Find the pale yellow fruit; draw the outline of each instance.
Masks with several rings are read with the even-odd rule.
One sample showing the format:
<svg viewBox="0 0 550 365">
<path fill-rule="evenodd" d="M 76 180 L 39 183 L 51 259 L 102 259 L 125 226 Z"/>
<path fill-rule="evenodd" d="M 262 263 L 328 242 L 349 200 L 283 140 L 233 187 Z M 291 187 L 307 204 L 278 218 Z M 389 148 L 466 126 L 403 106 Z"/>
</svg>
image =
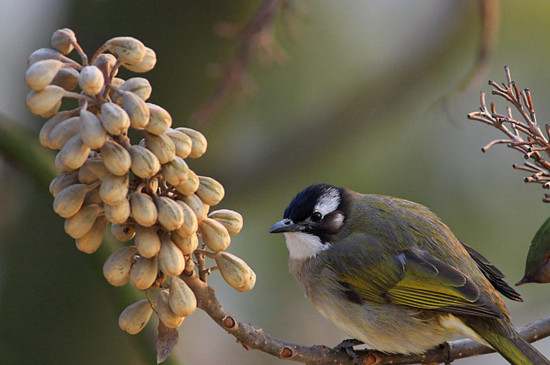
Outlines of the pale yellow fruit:
<svg viewBox="0 0 550 365">
<path fill-rule="evenodd" d="M 178 277 L 173 277 L 170 279 L 169 300 L 169 305 L 173 313 L 179 316 L 185 317 L 191 314 L 195 311 L 197 304 L 196 298 L 193 292 L 189 287 L 183 280 Z"/>
<path fill-rule="evenodd" d="M 183 214 L 184 218 L 183 225 L 175 231 L 182 236 L 188 236 L 194 234 L 198 229 L 198 223 L 197 218 L 193 210 L 184 202 L 180 200 L 175 201 L 179 204 L 182 209 Z"/>
<path fill-rule="evenodd" d="M 144 257 L 149 258 L 156 256 L 159 252 L 161 247 L 161 243 L 160 238 L 157 233 L 156 229 L 152 227 L 142 227 L 139 223 L 136 227 L 135 241 L 134 241 L 139 254 Z"/>
<path fill-rule="evenodd" d="M 82 237 L 75 240 L 76 247 L 79 251 L 90 254 L 96 251 L 100 246 L 103 241 L 106 227 L 106 219 L 102 216 L 98 216 L 95 221 L 91 229 Z"/>
<path fill-rule="evenodd" d="M 102 48 L 109 50 L 112 53 L 119 59 L 121 63 L 136 64 L 142 61 L 145 56 L 146 52 L 146 48 L 142 42 L 134 38 L 130 37 L 116 37 L 107 41 Z"/>
<path fill-rule="evenodd" d="M 143 193 L 135 192 L 130 194 L 131 216 L 137 223 L 145 227 L 149 227 L 155 224 L 158 216 L 158 212 L 156 207 L 151 197 Z"/>
<path fill-rule="evenodd" d="M 199 223 L 207 217 L 208 208 L 196 194 L 190 194 L 192 195 L 180 196 L 179 200 L 183 201 L 187 205 L 188 205 L 195 214 L 196 218 Z"/>
<path fill-rule="evenodd" d="M 183 236 L 178 233 L 178 231 L 173 231 L 171 234 L 171 238 L 174 243 L 179 248 L 183 255 L 189 255 L 195 251 L 198 247 L 199 243 L 198 237 L 196 233 L 190 234 L 192 235 Z"/>
<path fill-rule="evenodd" d="M 64 218 L 68 218 L 72 216 L 77 213 L 80 209 L 84 201 L 86 194 L 90 189 L 88 185 L 84 184 L 75 184 L 67 187 L 61 190 L 55 197 L 53 204 L 54 211 L 59 215 Z"/>
<path fill-rule="evenodd" d="M 137 289 L 140 290 L 145 290 L 152 286 L 155 281 L 157 277 L 158 271 L 158 261 L 157 257 L 149 258 L 138 256 L 133 263 L 130 272 L 129 282 Z"/>
<path fill-rule="evenodd" d="M 49 190 L 52 195 L 56 197 L 60 191 L 69 186 L 79 183 L 78 175 L 77 172 L 67 172 L 69 173 L 64 173 L 57 176 L 52 180 L 49 186 Z"/>
<path fill-rule="evenodd" d="M 75 170 L 81 167 L 85 162 L 89 155 L 90 151 L 90 147 L 85 144 L 82 139 L 80 135 L 75 135 L 68 140 L 63 147 L 60 152 L 56 155 L 56 159 L 55 164 L 57 169 L 61 172 L 65 172 L 68 170 Z"/>
<path fill-rule="evenodd" d="M 193 158 L 197 158 L 201 156 L 206 152 L 207 148 L 207 141 L 203 134 L 193 129 L 180 127 L 175 130 L 182 132 L 187 135 L 191 139 L 192 143 L 192 149 L 188 157 Z"/>
<path fill-rule="evenodd" d="M 149 115 L 149 110 L 145 102 L 137 95 L 131 92 L 123 92 L 122 97 L 122 102 L 123 108 L 129 116 L 131 125 L 132 128 L 139 129 L 146 127 L 149 121 L 150 113 Z"/>
<path fill-rule="evenodd" d="M 130 204 L 128 199 L 124 199 L 119 203 L 115 205 L 104 204 L 104 210 L 105 216 L 108 221 L 115 224 L 121 224 L 127 221 L 130 215 Z"/>
<path fill-rule="evenodd" d="M 102 180 L 106 178 L 110 173 L 108 169 L 105 166 L 101 158 L 88 158 L 82 167 L 88 170 L 95 175 L 98 179 Z"/>
<path fill-rule="evenodd" d="M 226 228 L 222 224 L 215 220 L 211 218 L 206 218 L 199 223 L 199 229 L 201 233 L 202 238 L 204 242 L 208 248 L 215 252 L 223 251 L 229 246 L 230 242 L 230 236 Z"/>
<path fill-rule="evenodd" d="M 88 160 L 78 169 L 77 174 L 78 178 L 78 182 L 85 184 L 90 184 L 98 180 L 98 178 L 91 170 L 87 168 L 86 163 Z"/>
<path fill-rule="evenodd" d="M 157 60 L 155 52 L 151 48 L 146 47 L 146 52 L 144 58 L 138 63 L 131 64 L 125 63 L 123 65 L 124 67 L 133 72 L 142 73 L 147 72 L 153 69 L 156 64 Z"/>
<path fill-rule="evenodd" d="M 60 69 L 52 80 L 51 83 L 52 85 L 56 85 L 61 87 L 67 91 L 71 91 L 75 89 L 78 84 L 79 77 L 80 75 L 78 71 L 73 68 L 67 67 Z"/>
<path fill-rule="evenodd" d="M 99 94 L 102 90 L 104 86 L 105 81 L 104 76 L 100 69 L 94 65 L 90 65 L 82 68 L 79 79 L 79 85 L 83 92 L 89 95 L 93 96 Z"/>
<path fill-rule="evenodd" d="M 126 242 L 130 240 L 135 236 L 136 230 L 134 225 L 130 223 L 126 222 L 128 223 L 118 224 L 112 224 L 111 227 L 111 232 L 114 238 L 122 242 Z"/>
<path fill-rule="evenodd" d="M 150 151 L 146 148 L 138 145 L 131 145 L 128 150 L 130 154 L 132 162 L 131 169 L 133 173 L 137 176 L 145 179 L 153 176 L 160 170 L 161 166 L 159 161 L 157 157 Z"/>
<path fill-rule="evenodd" d="M 176 276 L 180 275 L 185 267 L 185 260 L 183 254 L 171 239 L 169 234 L 166 233 L 161 236 L 161 247 L 158 255 L 159 263 L 160 270 L 168 276 Z"/>
<path fill-rule="evenodd" d="M 150 302 L 149 299 L 143 299 L 125 308 L 123 312 L 120 315 L 118 321 L 119 327 L 126 332 L 133 335 L 139 333 L 147 324 L 153 312 L 153 303 Z"/>
<path fill-rule="evenodd" d="M 160 163 L 163 164 L 167 163 L 173 160 L 175 156 L 175 146 L 171 139 L 167 135 L 163 134 L 159 135 L 155 135 L 147 132 L 144 132 L 146 146 L 150 150 L 156 155 Z"/>
<path fill-rule="evenodd" d="M 150 118 L 145 130 L 153 134 L 158 135 L 165 133 L 170 127 L 172 123 L 172 118 L 170 114 L 163 108 L 155 104 L 150 103 L 146 103 L 150 113 Z"/>
<path fill-rule="evenodd" d="M 134 77 L 125 81 L 120 85 L 118 89 L 122 91 L 130 92 L 138 96 L 141 100 L 145 101 L 148 100 L 152 92 L 152 88 L 149 82 L 146 78 L 138 77 Z M 121 93 L 115 93 L 113 98 L 116 103 L 122 103 L 122 97 Z"/>
<path fill-rule="evenodd" d="M 107 131 L 113 135 L 119 135 L 126 132 L 130 127 L 131 124 L 129 116 L 123 108 L 116 104 L 111 102 L 107 102 L 101 105 L 101 121 L 104 127 Z"/>
<path fill-rule="evenodd" d="M 65 143 L 71 138 L 79 133 L 80 129 L 80 117 L 76 116 L 64 120 L 53 127 L 49 133 L 47 138 L 49 142 L 48 147 L 52 149 L 62 149 Z"/>
<path fill-rule="evenodd" d="M 184 322 L 184 317 L 175 315 L 171 309 L 169 303 L 169 290 L 160 290 L 158 294 L 157 301 L 157 312 L 159 319 L 166 327 L 171 328 L 177 328 Z"/>
<path fill-rule="evenodd" d="M 101 153 L 104 165 L 112 174 L 119 176 L 125 175 L 130 169 L 131 165 L 131 158 L 129 153 L 124 147 L 117 143 L 113 141 L 106 141 L 101 148 Z"/>
<path fill-rule="evenodd" d="M 66 233 L 73 238 L 77 239 L 82 237 L 86 235 L 91 229 L 96 219 L 103 209 L 99 205 L 95 204 L 91 204 L 82 207 L 76 214 L 65 220 L 64 228 Z"/>
<path fill-rule="evenodd" d="M 199 176 L 199 187 L 195 193 L 199 196 L 204 203 L 211 206 L 216 205 L 223 199 L 225 192 L 223 186 L 219 182 L 214 179 L 210 177 L 203 176 Z"/>
<path fill-rule="evenodd" d="M 68 28 L 62 28 L 64 29 L 59 29 L 55 31 L 52 35 L 51 40 L 51 44 L 53 48 L 54 48 L 62 54 L 65 55 L 71 52 L 74 48 L 74 43 L 76 43 L 76 37 L 74 31 Z"/>
<path fill-rule="evenodd" d="M 63 55 L 56 50 L 49 48 L 41 48 L 31 53 L 28 59 L 28 64 L 29 66 L 33 64 L 42 60 L 53 59 L 58 60 L 64 63 L 69 63 L 77 65 L 77 63 L 71 59 Z"/>
<path fill-rule="evenodd" d="M 40 115 L 45 113 L 49 111 L 55 107 L 61 100 L 64 96 L 66 92 L 62 87 L 55 85 L 47 85 L 42 89 L 38 91 L 32 90 L 28 93 L 26 100 L 26 104 L 28 109 L 34 114 Z"/>
<path fill-rule="evenodd" d="M 215 260 L 219 270 L 227 283 L 240 292 L 249 291 L 254 285 L 256 280 L 256 276 L 252 269 L 247 265 L 245 261 L 232 254 L 225 252 L 218 252 L 215 256 Z"/>
<path fill-rule="evenodd" d="M 217 210 L 210 213 L 208 217 L 213 219 L 217 221 L 223 225 L 227 230 L 231 237 L 239 233 L 243 226 L 243 220 L 242 215 L 235 211 L 226 209 L 220 209 L 222 210 Z"/>
<path fill-rule="evenodd" d="M 135 246 L 127 246 L 118 250 L 110 255 L 104 264 L 103 269 L 103 274 L 109 283 L 114 286 L 122 286 L 128 283 L 130 274 L 130 270 L 136 254 L 136 250 Z"/>
<path fill-rule="evenodd" d="M 186 163 L 181 157 L 175 156 L 174 159 L 167 163 L 162 166 L 162 173 L 166 181 L 173 186 L 177 186 L 183 184 L 188 178 L 188 173 L 189 169 Z"/>
<path fill-rule="evenodd" d="M 199 186 L 199 178 L 196 174 L 195 172 L 190 169 L 189 169 L 187 173 L 187 180 L 185 180 L 182 184 L 175 186 L 177 192 L 186 196 L 194 194 L 197 190 Z"/>
<path fill-rule="evenodd" d="M 51 83 L 58 71 L 63 67 L 63 63 L 57 60 L 53 59 L 48 59 L 46 60 L 39 61 L 31 65 L 27 70 L 25 74 L 25 81 L 30 88 L 37 91 L 41 90 Z"/>
<path fill-rule="evenodd" d="M 92 149 L 96 149 L 101 148 L 107 139 L 107 133 L 98 117 L 94 114 L 86 110 L 82 109 L 80 112 L 80 135 L 85 144 Z"/>
<path fill-rule="evenodd" d="M 92 204 L 103 205 L 103 202 L 99 194 L 99 186 L 98 186 L 93 189 L 89 191 L 88 192 L 85 197 L 84 202 L 85 206 L 87 204 Z"/>
<path fill-rule="evenodd" d="M 177 229 L 183 225 L 184 217 L 182 209 L 178 203 L 174 200 L 168 197 L 163 196 L 155 198 L 155 203 L 157 207 L 158 213 L 158 220 L 161 225 L 168 231 L 172 231 Z"/>
<path fill-rule="evenodd" d="M 44 124 L 40 130 L 39 136 L 39 140 L 42 146 L 52 149 L 57 149 L 52 144 L 50 140 L 50 134 L 55 126 L 75 115 L 73 111 L 63 111 L 58 113 L 52 117 Z"/>
<path fill-rule="evenodd" d="M 187 158 L 191 152 L 192 148 L 192 142 L 191 138 L 184 133 L 171 128 L 169 128 L 165 133 L 173 142 L 175 146 L 176 150 L 176 156 L 177 156 L 183 159 Z"/>
<path fill-rule="evenodd" d="M 116 205 L 120 203 L 125 200 L 128 193 L 129 184 L 129 180 L 128 175 L 120 176 L 111 174 L 104 178 L 101 185 L 99 193 L 101 198 L 105 204 Z"/>
</svg>

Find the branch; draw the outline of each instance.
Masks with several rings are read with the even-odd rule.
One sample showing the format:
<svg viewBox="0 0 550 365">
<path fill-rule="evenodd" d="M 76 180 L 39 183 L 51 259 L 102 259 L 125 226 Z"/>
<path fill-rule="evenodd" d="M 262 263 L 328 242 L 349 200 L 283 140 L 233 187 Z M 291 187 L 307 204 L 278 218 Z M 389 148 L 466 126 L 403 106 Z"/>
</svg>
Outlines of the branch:
<svg viewBox="0 0 550 365">
<path fill-rule="evenodd" d="M 346 352 L 321 345 L 305 346 L 294 344 L 271 336 L 261 329 L 242 322 L 222 306 L 216 297 L 214 289 L 197 277 L 181 275 L 183 279 L 193 291 L 197 299 L 197 306 L 203 310 L 221 327 L 236 338 L 239 343 L 247 350 L 256 349 L 279 358 L 309 364 L 364 364 L 373 365 L 394 364 L 439 363 L 448 362 L 477 355 L 495 352 L 493 349 L 471 340 L 458 340 L 446 343 L 423 354 L 415 355 L 387 354 L 367 349 L 354 351 L 356 358 L 351 358 Z M 550 336 L 550 315 L 518 330 L 522 337 L 531 342 Z"/>
</svg>

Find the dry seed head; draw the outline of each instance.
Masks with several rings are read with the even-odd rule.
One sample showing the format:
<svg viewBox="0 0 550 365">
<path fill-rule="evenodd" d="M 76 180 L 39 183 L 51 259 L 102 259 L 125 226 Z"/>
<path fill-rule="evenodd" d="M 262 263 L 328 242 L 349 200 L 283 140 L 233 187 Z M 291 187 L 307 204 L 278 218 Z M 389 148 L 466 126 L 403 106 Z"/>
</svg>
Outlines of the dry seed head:
<svg viewBox="0 0 550 365">
<path fill-rule="evenodd" d="M 125 200 L 128 193 L 129 185 L 129 179 L 128 175 L 120 176 L 111 174 L 106 177 L 103 180 L 100 187 L 99 192 L 101 198 L 105 204 L 116 205 L 120 203 Z"/>
<path fill-rule="evenodd" d="M 78 182 L 85 184 L 90 184 L 98 180 L 98 177 L 91 171 L 86 167 L 86 161 L 83 166 L 79 168 L 77 172 Z"/>
<path fill-rule="evenodd" d="M 135 241 L 134 241 L 139 254 L 144 257 L 149 258 L 156 256 L 159 253 L 161 245 L 160 237 L 158 235 L 155 228 L 151 227 L 142 227 L 139 223 L 136 227 Z"/>
<path fill-rule="evenodd" d="M 178 277 L 173 277 L 170 279 L 169 300 L 169 305 L 173 313 L 179 316 L 185 317 L 191 314 L 195 311 L 197 305 L 196 298 L 193 292 L 183 280 Z"/>
<path fill-rule="evenodd" d="M 65 55 L 69 53 L 74 49 L 74 45 L 76 42 L 76 37 L 74 31 L 68 28 L 62 28 L 64 29 L 59 29 L 54 32 L 51 38 L 51 44 L 53 48 L 54 48 L 62 54 Z"/>
<path fill-rule="evenodd" d="M 74 115 L 73 111 L 63 111 L 58 113 L 54 116 L 49 119 L 42 127 L 39 134 L 39 140 L 42 146 L 52 149 L 56 149 L 52 145 L 50 141 L 50 134 L 54 127 L 66 120 Z"/>
<path fill-rule="evenodd" d="M 123 224 L 112 224 L 111 227 L 111 233 L 115 239 L 122 242 L 126 242 L 130 240 L 135 236 L 136 230 L 134 225 L 127 222 Z"/>
<path fill-rule="evenodd" d="M 174 143 L 176 150 L 176 156 L 177 156 L 183 159 L 187 158 L 191 152 L 192 148 L 192 140 L 187 135 L 182 132 L 169 128 L 165 133 L 172 141 Z"/>
<path fill-rule="evenodd" d="M 133 77 L 123 82 L 118 88 L 121 91 L 130 92 L 136 95 L 143 101 L 148 100 L 152 92 L 152 88 L 149 82 L 146 78 L 138 77 Z M 124 93 L 115 93 L 113 98 L 115 102 L 119 103 L 122 101 L 122 97 Z"/>
<path fill-rule="evenodd" d="M 147 72 L 153 69 L 156 64 L 157 60 L 155 52 L 151 48 L 146 47 L 146 52 L 144 57 L 139 63 L 133 64 L 123 64 L 123 66 L 129 70 L 134 72 L 141 73 Z"/>
<path fill-rule="evenodd" d="M 66 63 L 76 64 L 76 62 L 67 57 L 66 57 L 56 50 L 49 48 L 41 48 L 32 52 L 28 59 L 28 64 L 29 66 L 35 63 L 40 61 L 50 59 L 54 59 Z"/>
<path fill-rule="evenodd" d="M 157 257 L 149 258 L 138 256 L 133 263 L 130 272 L 129 282 L 137 289 L 140 290 L 145 290 L 151 287 L 155 281 L 157 277 L 158 271 L 158 261 Z"/>
<path fill-rule="evenodd" d="M 237 290 L 242 292 L 250 290 L 254 285 L 256 278 L 256 276 L 252 269 L 247 265 L 245 261 L 232 254 L 225 252 L 218 252 L 215 256 L 215 260 L 220 271 L 225 281 Z"/>
<path fill-rule="evenodd" d="M 194 194 L 190 194 L 192 195 L 178 197 L 182 201 L 195 213 L 197 220 L 199 223 L 206 218 L 208 209 L 199 197 Z"/>
<path fill-rule="evenodd" d="M 84 201 L 84 205 L 91 204 L 103 205 L 103 202 L 99 194 L 99 186 L 97 186 L 97 187 L 89 191 L 86 195 Z"/>
<path fill-rule="evenodd" d="M 183 255 L 179 248 L 175 244 L 171 239 L 169 233 L 164 233 L 161 237 L 161 247 L 158 255 L 159 263 L 160 270 L 164 273 L 169 276 L 176 276 L 180 275 L 185 267 L 185 260 Z"/>
<path fill-rule="evenodd" d="M 104 86 L 105 81 L 104 76 L 100 69 L 93 65 L 83 67 L 80 72 L 79 83 L 80 88 L 87 94 L 92 96 L 100 93 Z"/>
<path fill-rule="evenodd" d="M 68 218 L 72 216 L 77 213 L 80 209 L 84 201 L 87 192 L 91 190 L 89 186 L 84 184 L 75 184 L 65 188 L 58 193 L 55 197 L 53 204 L 54 211 L 60 216 L 64 218 Z"/>
<path fill-rule="evenodd" d="M 107 133 L 98 117 L 94 114 L 86 110 L 82 109 L 80 112 L 80 135 L 85 144 L 89 146 L 92 149 L 96 149 L 101 148 L 107 139 Z"/>
<path fill-rule="evenodd" d="M 171 234 L 171 238 L 174 243 L 180 250 L 184 256 L 189 255 L 195 251 L 198 247 L 199 242 L 197 234 L 195 233 L 185 236 L 180 235 L 178 231 L 172 231 Z"/>
<path fill-rule="evenodd" d="M 130 215 L 130 204 L 127 199 L 123 199 L 121 202 L 115 205 L 111 205 L 105 204 L 104 209 L 105 216 L 108 221 L 115 224 L 121 224 L 127 221 Z"/>
<path fill-rule="evenodd" d="M 119 176 L 125 175 L 130 170 L 131 164 L 131 159 L 130 155 L 126 149 L 122 146 L 116 142 L 112 141 L 106 141 L 101 148 L 101 153 L 104 164 L 107 169 L 113 174 Z"/>
<path fill-rule="evenodd" d="M 25 80 L 28 86 L 32 89 L 38 91 L 43 89 L 50 84 L 59 70 L 63 67 L 63 63 L 61 61 L 53 59 L 48 59 L 39 61 L 31 65 L 27 70 L 25 74 Z"/>
<path fill-rule="evenodd" d="M 61 150 L 66 142 L 71 138 L 76 135 L 80 132 L 80 117 L 76 116 L 64 120 L 56 124 L 51 130 L 47 138 L 48 147 L 52 149 L 57 149 Z"/>
<path fill-rule="evenodd" d="M 175 201 L 169 197 L 161 196 L 154 199 L 157 207 L 158 213 L 158 220 L 161 225 L 168 231 L 172 231 L 178 229 L 183 225 L 184 219 L 183 211 L 179 204 Z"/>
<path fill-rule="evenodd" d="M 206 152 L 207 148 L 207 141 L 203 134 L 193 129 L 180 127 L 175 129 L 187 135 L 191 139 L 192 143 L 192 149 L 188 157 L 193 158 L 197 158 L 201 156 Z"/>
<path fill-rule="evenodd" d="M 150 319 L 153 312 L 153 306 L 149 299 L 143 299 L 125 308 L 123 312 L 120 314 L 118 322 L 120 328 L 126 332 L 133 335 L 139 333 L 146 325 Z"/>
<path fill-rule="evenodd" d="M 230 238 L 229 234 L 227 230 L 222 224 L 215 220 L 210 218 L 206 218 L 199 223 L 199 229 L 201 233 L 202 238 L 204 242 L 208 248 L 215 252 L 223 251 L 229 246 L 230 242 Z"/>
<path fill-rule="evenodd" d="M 140 97 L 135 94 L 131 92 L 124 92 L 122 96 L 122 102 L 123 108 L 127 113 L 130 119 L 131 127 L 136 129 L 140 129 L 146 127 L 150 117 L 149 110 L 146 104 Z"/>
<path fill-rule="evenodd" d="M 186 163 L 181 157 L 175 156 L 173 160 L 167 163 L 162 166 L 162 173 L 166 181 L 173 186 L 177 186 L 183 184 L 188 178 L 188 173 L 189 169 Z"/>
<path fill-rule="evenodd" d="M 59 86 L 68 91 L 74 90 L 78 84 L 78 82 L 80 75 L 78 71 L 73 68 L 67 67 L 60 69 L 52 80 L 50 84 Z"/>
<path fill-rule="evenodd" d="M 106 227 L 106 219 L 102 216 L 98 216 L 95 221 L 90 230 L 82 237 L 75 240 L 76 247 L 79 251 L 90 254 L 96 251 L 100 246 L 103 240 Z"/>
<path fill-rule="evenodd" d="M 65 220 L 64 228 L 66 233 L 70 236 L 75 239 L 81 238 L 87 234 L 91 229 L 96 219 L 103 209 L 98 205 L 94 204 L 90 204 L 82 207 L 76 214 Z"/>
<path fill-rule="evenodd" d="M 169 303 L 169 290 L 160 290 L 158 294 L 157 301 L 157 312 L 159 319 L 166 327 L 171 328 L 177 328 L 183 323 L 184 317 L 175 315 L 171 309 Z"/>
<path fill-rule="evenodd" d="M 199 176 L 199 186 L 196 193 L 201 199 L 204 203 L 211 206 L 216 205 L 223 199 L 225 192 L 223 186 L 219 182 L 214 179 L 210 177 L 203 176 Z"/>
<path fill-rule="evenodd" d="M 128 283 L 130 274 L 130 271 L 136 252 L 135 246 L 127 246 L 118 250 L 110 255 L 104 264 L 103 269 L 103 274 L 109 283 L 114 286 L 122 286 Z"/>
<path fill-rule="evenodd" d="M 131 169 L 133 173 L 137 176 L 145 179 L 153 176 L 159 171 L 161 167 L 160 163 L 158 159 L 152 152 L 145 148 L 137 145 L 131 145 L 128 150 L 130 154 L 132 162 Z"/>
<path fill-rule="evenodd" d="M 146 146 L 150 150 L 156 155 L 160 163 L 163 164 L 167 163 L 173 160 L 175 156 L 175 146 L 171 139 L 165 134 L 157 135 L 152 134 L 147 132 L 144 132 Z"/>
<path fill-rule="evenodd" d="M 199 179 L 195 172 L 190 169 L 187 173 L 187 180 L 181 184 L 175 187 L 177 192 L 183 195 L 188 196 L 194 194 L 197 190 L 199 186 Z"/>
<path fill-rule="evenodd" d="M 58 113 L 62 103 L 61 99 L 56 105 L 49 110 L 43 113 L 39 114 L 42 118 L 47 119 L 51 118 L 52 117 Z"/>
<path fill-rule="evenodd" d="M 175 231 L 181 236 L 188 236 L 193 234 L 197 232 L 198 228 L 198 223 L 197 218 L 193 210 L 184 202 L 180 200 L 175 201 L 179 204 L 182 209 L 183 214 L 184 218 L 182 226 Z"/>
<path fill-rule="evenodd" d="M 34 114 L 40 115 L 45 113 L 56 107 L 61 100 L 65 94 L 65 90 L 61 87 L 54 85 L 47 85 L 42 89 L 38 91 L 32 90 L 28 93 L 26 100 L 26 104 L 28 109 Z"/>
<path fill-rule="evenodd" d="M 78 174 L 75 172 L 67 172 L 69 173 L 64 173 L 57 176 L 52 180 L 49 186 L 49 190 L 51 194 L 55 197 L 57 196 L 59 192 L 69 186 L 79 183 Z"/>
<path fill-rule="evenodd" d="M 111 74 L 116 64 L 117 60 L 112 54 L 103 53 L 98 56 L 94 64 L 97 67 L 101 70 L 105 77 L 105 79 L 109 79 L 109 78 L 114 76 L 118 73 L 117 69 L 114 74 Z"/>
<path fill-rule="evenodd" d="M 153 134 L 158 135 L 165 133 L 172 124 L 172 118 L 168 112 L 163 108 L 155 104 L 149 103 L 145 103 L 149 109 L 150 113 L 150 118 L 145 130 Z"/>
<path fill-rule="evenodd" d="M 128 115 L 124 109 L 118 105 L 111 102 L 107 102 L 101 105 L 101 120 L 104 128 L 110 133 L 114 135 L 118 135 L 126 132 L 130 127 L 130 119 Z"/>
<path fill-rule="evenodd" d="M 85 168 L 95 175 L 98 179 L 102 180 L 106 178 L 110 173 L 105 166 L 102 160 L 98 158 L 88 158 L 85 163 L 84 162 L 83 168 Z"/>
<path fill-rule="evenodd" d="M 139 224 L 145 227 L 149 227 L 155 224 L 157 220 L 158 214 L 157 209 L 151 197 L 143 193 L 139 192 L 135 192 L 130 195 L 131 213 L 131 217 Z"/>
<path fill-rule="evenodd" d="M 107 41 L 102 48 L 109 50 L 112 53 L 119 59 L 121 63 L 126 64 L 138 64 L 142 61 L 145 56 L 146 52 L 146 48 L 142 42 L 132 37 L 116 37 Z"/>
<path fill-rule="evenodd" d="M 65 144 L 60 152 L 56 155 L 55 164 L 56 167 L 59 172 L 66 172 L 78 169 L 84 164 L 90 152 L 90 147 L 85 144 L 82 140 L 80 135 L 75 135 L 68 140 Z"/>
<path fill-rule="evenodd" d="M 242 228 L 243 224 L 243 220 L 242 215 L 235 211 L 226 209 L 222 209 L 220 210 L 214 211 L 209 214 L 208 217 L 213 219 L 217 221 L 223 225 L 227 230 L 231 237 L 239 233 Z"/>
</svg>

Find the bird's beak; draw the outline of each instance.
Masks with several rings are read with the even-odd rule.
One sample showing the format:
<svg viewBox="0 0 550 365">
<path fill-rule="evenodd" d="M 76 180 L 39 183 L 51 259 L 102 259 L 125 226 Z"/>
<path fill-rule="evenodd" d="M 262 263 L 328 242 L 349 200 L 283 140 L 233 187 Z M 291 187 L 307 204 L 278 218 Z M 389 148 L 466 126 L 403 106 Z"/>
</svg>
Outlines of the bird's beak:
<svg viewBox="0 0 550 365">
<path fill-rule="evenodd" d="M 293 222 L 291 219 L 286 218 L 276 223 L 270 228 L 269 232 L 271 233 L 275 233 L 294 232 L 301 231 L 301 227 Z"/>
</svg>

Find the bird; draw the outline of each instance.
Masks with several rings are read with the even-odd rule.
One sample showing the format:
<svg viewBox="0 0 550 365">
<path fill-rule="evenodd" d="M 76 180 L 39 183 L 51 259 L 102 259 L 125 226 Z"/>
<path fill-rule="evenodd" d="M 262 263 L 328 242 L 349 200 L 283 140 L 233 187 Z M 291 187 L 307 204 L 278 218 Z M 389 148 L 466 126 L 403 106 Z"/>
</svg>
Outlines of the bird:
<svg viewBox="0 0 550 365">
<path fill-rule="evenodd" d="M 289 268 L 310 301 L 321 314 L 355 340 L 381 352 L 400 354 L 420 354 L 453 338 L 462 335 L 493 348 L 513 365 L 541 365 L 550 363 L 542 354 L 520 336 L 511 323 L 510 315 L 499 292 L 510 299 L 521 301 L 520 295 L 503 280 L 504 275 L 482 255 L 459 240 L 443 222 L 425 206 L 407 200 L 382 195 L 357 193 L 351 190 L 324 183 L 317 183 L 305 188 L 294 197 L 284 212 L 283 218 L 270 228 L 270 233 L 284 233 L 289 254 Z"/>
</svg>

